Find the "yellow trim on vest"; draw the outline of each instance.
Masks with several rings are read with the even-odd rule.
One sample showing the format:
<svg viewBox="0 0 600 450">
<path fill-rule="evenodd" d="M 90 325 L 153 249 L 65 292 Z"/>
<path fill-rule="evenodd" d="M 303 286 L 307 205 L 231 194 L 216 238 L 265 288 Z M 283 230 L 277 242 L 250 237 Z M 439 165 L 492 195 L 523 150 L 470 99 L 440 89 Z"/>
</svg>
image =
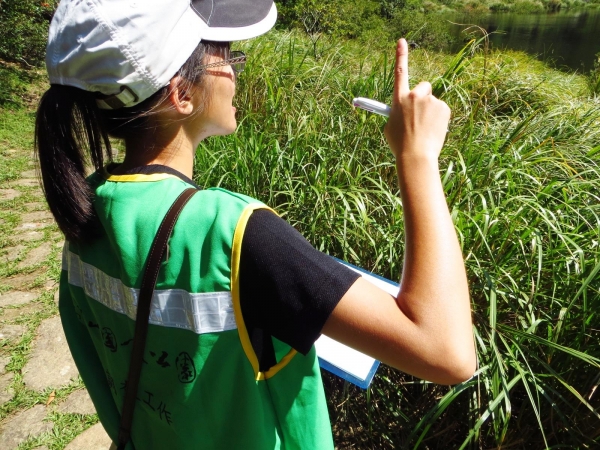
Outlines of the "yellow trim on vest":
<svg viewBox="0 0 600 450">
<path fill-rule="evenodd" d="M 104 166 L 103 171 L 104 178 L 109 181 L 118 182 L 147 182 L 160 181 L 169 178 L 173 178 L 180 179 L 176 176 L 168 173 L 142 174 L 118 175 L 113 175 L 108 172 Z"/>
<path fill-rule="evenodd" d="M 275 365 L 265 372 L 260 372 L 258 359 L 252 346 L 243 318 L 241 308 L 239 288 L 239 271 L 242 242 L 243 237 L 248 220 L 254 211 L 258 209 L 265 209 L 275 212 L 270 208 L 261 204 L 250 204 L 243 210 L 236 227 L 233 240 L 231 264 L 231 293 L 235 318 L 241 343 L 245 353 L 253 368 L 256 381 L 267 379 L 273 376 L 289 363 L 296 354 L 296 350 L 292 349 Z"/>
<path fill-rule="evenodd" d="M 121 182 L 147 182 L 160 181 L 164 179 L 171 178 L 179 178 L 173 175 L 169 174 L 133 174 L 129 175 L 110 175 L 107 179 L 108 181 Z"/>
</svg>

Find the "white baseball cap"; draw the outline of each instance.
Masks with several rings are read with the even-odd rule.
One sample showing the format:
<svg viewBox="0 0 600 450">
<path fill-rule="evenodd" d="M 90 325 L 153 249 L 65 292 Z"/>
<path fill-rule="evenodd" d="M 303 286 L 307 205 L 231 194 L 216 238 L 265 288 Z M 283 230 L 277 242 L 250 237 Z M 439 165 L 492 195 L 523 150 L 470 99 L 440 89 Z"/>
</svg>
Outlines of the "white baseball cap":
<svg viewBox="0 0 600 450">
<path fill-rule="evenodd" d="M 247 39 L 263 34 L 272 28 L 276 21 L 277 11 L 273 0 L 61 0 L 51 23 L 47 47 L 46 64 L 51 84 L 67 85 L 101 94 L 102 100 L 97 101 L 101 108 L 111 109 L 136 105 L 149 97 L 167 84 L 187 60 L 202 40 L 226 42 Z"/>
</svg>

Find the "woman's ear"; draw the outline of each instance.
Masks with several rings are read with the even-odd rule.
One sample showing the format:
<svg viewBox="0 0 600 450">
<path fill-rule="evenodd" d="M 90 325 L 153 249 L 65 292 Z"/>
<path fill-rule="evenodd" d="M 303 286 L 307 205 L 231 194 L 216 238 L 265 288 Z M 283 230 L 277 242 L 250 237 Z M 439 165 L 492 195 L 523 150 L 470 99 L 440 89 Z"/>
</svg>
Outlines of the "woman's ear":
<svg viewBox="0 0 600 450">
<path fill-rule="evenodd" d="M 174 109 L 181 114 L 189 115 L 193 112 L 194 108 L 192 101 L 192 97 L 190 91 L 186 89 L 182 89 L 181 86 L 183 85 L 181 76 L 174 76 L 170 81 L 170 89 L 169 100 Z"/>
</svg>

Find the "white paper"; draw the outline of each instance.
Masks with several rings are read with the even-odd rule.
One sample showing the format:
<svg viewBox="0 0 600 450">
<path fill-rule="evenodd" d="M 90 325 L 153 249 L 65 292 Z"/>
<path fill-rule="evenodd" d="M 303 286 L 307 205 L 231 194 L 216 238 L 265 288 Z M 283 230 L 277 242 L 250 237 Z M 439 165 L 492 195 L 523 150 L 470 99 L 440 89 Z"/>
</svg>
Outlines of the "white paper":
<svg viewBox="0 0 600 450">
<path fill-rule="evenodd" d="M 374 364 L 375 359 L 324 335 L 322 335 L 315 343 L 317 355 L 331 364 L 361 380 L 365 380 Z M 352 267 L 346 266 L 358 273 L 364 278 L 378 287 L 394 296 L 398 295 L 399 287 L 381 279 L 360 271 Z"/>
</svg>

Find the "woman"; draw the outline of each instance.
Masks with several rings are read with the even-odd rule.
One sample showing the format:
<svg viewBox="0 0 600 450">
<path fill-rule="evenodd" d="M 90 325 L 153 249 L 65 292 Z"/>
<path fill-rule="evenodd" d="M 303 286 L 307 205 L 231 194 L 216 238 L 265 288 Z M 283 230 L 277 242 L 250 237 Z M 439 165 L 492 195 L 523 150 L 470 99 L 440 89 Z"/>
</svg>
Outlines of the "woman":
<svg viewBox="0 0 600 450">
<path fill-rule="evenodd" d="M 393 109 L 384 131 L 396 161 L 405 217 L 406 251 L 400 292 L 395 299 L 315 249 L 271 210 L 253 198 L 216 188 L 200 190 L 185 207 L 172 233 L 156 286 L 135 412 L 131 448 L 283 449 L 330 449 L 334 446 L 313 342 L 323 333 L 404 371 L 437 383 L 452 384 L 470 378 L 475 368 L 468 291 L 462 258 L 439 178 L 437 162 L 451 113 L 444 103 L 432 96 L 429 83 L 408 88 L 408 52 L 405 40 L 398 41 Z M 46 58 L 51 85 L 39 104 L 36 137 L 46 199 L 66 239 L 60 288 L 60 314 L 72 353 L 107 433 L 116 440 L 134 329 L 137 298 L 148 249 L 167 210 L 180 193 L 191 186 L 194 153 L 200 141 L 209 136 L 229 134 L 236 130 L 235 110 L 232 106 L 237 74 L 246 58 L 229 50 L 229 42 L 254 37 L 271 29 L 277 14 L 272 0 L 158 0 L 141 2 L 61 0 L 51 26 Z M 109 136 L 124 140 L 126 150 L 124 163 L 103 165 L 111 156 Z M 96 171 L 86 179 L 86 161 L 90 160 Z"/>
</svg>

